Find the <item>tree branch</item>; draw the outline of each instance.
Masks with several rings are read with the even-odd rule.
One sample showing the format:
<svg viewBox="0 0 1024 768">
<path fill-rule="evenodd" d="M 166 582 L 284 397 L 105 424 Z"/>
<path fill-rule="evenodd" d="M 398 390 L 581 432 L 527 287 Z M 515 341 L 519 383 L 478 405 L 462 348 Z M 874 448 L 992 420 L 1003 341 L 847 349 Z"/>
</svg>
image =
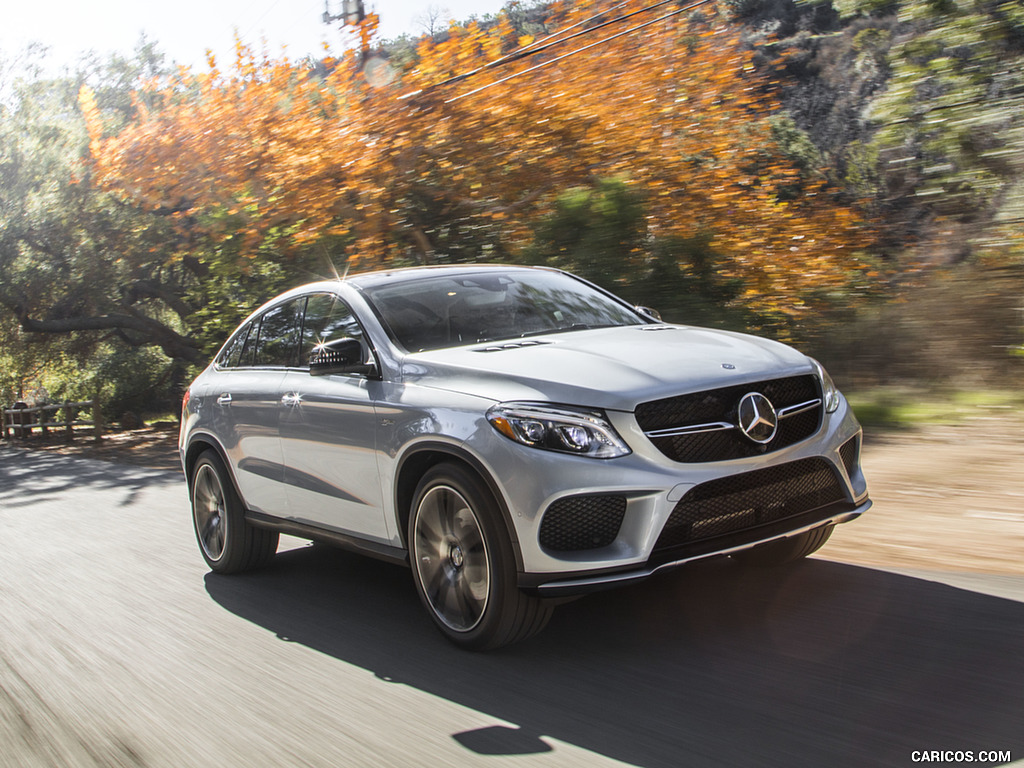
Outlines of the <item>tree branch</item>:
<svg viewBox="0 0 1024 768">
<path fill-rule="evenodd" d="M 162 286 L 147 280 L 137 280 L 130 285 L 127 296 L 133 301 L 141 297 L 147 297 L 161 300 L 168 306 L 183 320 L 193 313 L 194 309 L 179 297 Z"/>
<path fill-rule="evenodd" d="M 10 304 L 4 297 L 0 297 L 0 301 L 8 306 L 14 313 L 22 329 L 30 333 L 61 334 L 79 331 L 115 331 L 122 335 L 126 331 L 134 331 L 141 335 L 142 339 L 137 345 L 151 344 L 160 347 L 169 357 L 195 363 L 202 363 L 204 358 L 196 342 L 149 318 L 127 314 L 110 314 L 98 316 L 86 316 L 41 320 L 30 317 L 28 313 L 23 307 Z"/>
</svg>

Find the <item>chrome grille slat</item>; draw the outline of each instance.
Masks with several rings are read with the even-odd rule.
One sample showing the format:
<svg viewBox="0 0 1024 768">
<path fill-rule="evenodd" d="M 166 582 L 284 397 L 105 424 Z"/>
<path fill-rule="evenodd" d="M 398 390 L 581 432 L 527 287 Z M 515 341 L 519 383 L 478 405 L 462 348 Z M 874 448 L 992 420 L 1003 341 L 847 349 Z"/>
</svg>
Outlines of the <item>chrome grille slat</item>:
<svg viewBox="0 0 1024 768">
<path fill-rule="evenodd" d="M 795 415 L 812 409 L 821 405 L 822 400 L 819 398 L 805 402 L 778 409 L 777 414 L 780 419 Z"/>
<path fill-rule="evenodd" d="M 736 385 L 647 402 L 637 407 L 635 413 L 638 424 L 645 434 L 660 451 L 672 460 L 683 463 L 699 463 L 744 458 L 780 450 L 810 437 L 820 428 L 823 412 L 820 385 L 816 376 L 809 374 Z M 772 402 L 779 419 L 778 429 L 774 438 L 765 444 L 757 444 L 750 440 L 737 428 L 737 404 L 749 392 L 760 392 Z"/>
<path fill-rule="evenodd" d="M 737 425 L 725 422 L 716 422 L 714 423 L 704 424 L 650 431 L 645 433 L 649 438 L 664 437 L 678 435 L 695 434 L 703 432 L 709 432 L 734 429 Z"/>
</svg>

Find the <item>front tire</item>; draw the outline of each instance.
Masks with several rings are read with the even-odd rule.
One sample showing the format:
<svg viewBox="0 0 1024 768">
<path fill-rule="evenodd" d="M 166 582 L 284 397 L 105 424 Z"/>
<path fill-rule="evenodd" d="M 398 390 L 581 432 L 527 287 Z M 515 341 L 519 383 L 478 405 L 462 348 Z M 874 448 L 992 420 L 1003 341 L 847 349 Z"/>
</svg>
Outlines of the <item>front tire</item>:
<svg viewBox="0 0 1024 768">
<path fill-rule="evenodd" d="M 834 525 L 828 524 L 791 537 L 769 542 L 744 551 L 732 554 L 732 558 L 742 565 L 760 567 L 770 567 L 792 563 L 807 557 L 822 547 L 831 535 Z"/>
<path fill-rule="evenodd" d="M 463 648 L 477 650 L 492 649 L 524 639 L 542 630 L 551 616 L 551 606 L 538 598 L 523 593 L 517 586 L 514 552 L 498 506 L 488 488 L 477 475 L 461 465 L 446 462 L 431 468 L 421 480 L 414 495 L 409 519 L 408 542 L 414 581 L 419 596 L 438 629 L 452 642 Z"/>
<path fill-rule="evenodd" d="M 254 527 L 246 521 L 243 506 L 219 455 L 214 450 L 208 450 L 199 456 L 192 470 L 191 492 L 194 528 L 201 553 L 211 569 L 219 573 L 236 573 L 266 564 L 276 553 L 280 535 L 276 532 Z"/>
</svg>

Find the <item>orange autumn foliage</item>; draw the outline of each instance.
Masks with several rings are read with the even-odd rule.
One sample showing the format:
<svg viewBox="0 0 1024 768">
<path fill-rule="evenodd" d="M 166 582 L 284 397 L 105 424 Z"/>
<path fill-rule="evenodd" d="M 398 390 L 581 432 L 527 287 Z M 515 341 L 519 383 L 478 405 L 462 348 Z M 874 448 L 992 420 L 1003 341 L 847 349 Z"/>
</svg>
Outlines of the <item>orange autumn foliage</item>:
<svg viewBox="0 0 1024 768">
<path fill-rule="evenodd" d="M 501 245 L 498 255 L 520 255 L 532 241 L 535 227 L 563 190 L 615 176 L 643 192 L 651 238 L 706 235 L 730 275 L 744 279 L 748 297 L 764 308 L 797 313 L 811 293 L 841 288 L 860 267 L 856 253 L 864 244 L 863 224 L 853 210 L 832 203 L 821 186 L 804 180 L 800 197 L 786 202 L 778 194 L 799 176 L 774 145 L 768 120 L 778 105 L 733 28 L 707 13 L 701 18 L 679 15 L 504 82 L 497 82 L 606 36 L 604 31 L 440 88 L 435 84 L 499 58 L 520 44 L 507 20 L 490 27 L 453 28 L 446 42 L 421 41 L 416 62 L 378 88 L 366 83 L 355 49 L 327 62 L 327 75 L 282 59 L 259 58 L 240 46 L 234 71 L 181 72 L 170 81 L 152 84 L 138 95 L 135 121 L 113 136 L 104 136 L 103 121 L 88 92 L 82 93 L 97 176 L 107 188 L 148 209 L 168 211 L 212 239 L 244 236 L 250 248 L 273 237 L 282 249 L 301 248 L 331 235 L 344 244 L 349 264 L 357 269 L 439 257 L 420 208 L 426 199 L 437 216 L 492 229 Z M 581 0 L 556 14 L 559 28 L 582 21 L 610 3 Z M 359 32 L 371 46 L 377 19 L 371 14 Z M 664 12 L 664 7 L 629 22 L 642 22 Z M 643 253 L 623 254 L 642 268 Z"/>
</svg>

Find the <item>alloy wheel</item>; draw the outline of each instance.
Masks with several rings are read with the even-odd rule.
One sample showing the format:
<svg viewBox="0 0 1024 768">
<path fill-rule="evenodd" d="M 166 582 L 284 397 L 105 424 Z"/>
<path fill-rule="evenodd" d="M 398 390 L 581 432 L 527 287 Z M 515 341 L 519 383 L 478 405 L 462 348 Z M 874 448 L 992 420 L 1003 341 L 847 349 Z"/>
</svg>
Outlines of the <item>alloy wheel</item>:
<svg viewBox="0 0 1024 768">
<path fill-rule="evenodd" d="M 463 496 L 451 487 L 439 484 L 426 492 L 415 511 L 414 540 L 415 567 L 429 606 L 441 622 L 456 632 L 469 632 L 479 624 L 486 610 L 490 594 L 491 566 L 487 543 L 475 512 Z"/>
</svg>

